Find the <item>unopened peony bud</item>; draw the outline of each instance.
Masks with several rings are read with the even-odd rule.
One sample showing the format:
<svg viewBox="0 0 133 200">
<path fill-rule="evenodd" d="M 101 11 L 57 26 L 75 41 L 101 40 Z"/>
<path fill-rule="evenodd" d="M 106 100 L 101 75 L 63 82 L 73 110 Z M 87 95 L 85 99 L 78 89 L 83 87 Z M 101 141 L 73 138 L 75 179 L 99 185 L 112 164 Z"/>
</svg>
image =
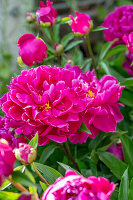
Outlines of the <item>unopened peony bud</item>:
<svg viewBox="0 0 133 200">
<path fill-rule="evenodd" d="M 7 141 L 3 139 L 0 139 L 0 186 L 1 186 L 3 181 L 11 174 L 12 174 L 15 161 L 16 161 L 14 154 L 11 147 L 9 146 Z"/>
<path fill-rule="evenodd" d="M 26 16 L 26 20 L 28 23 L 32 23 L 35 22 L 36 16 L 35 15 L 31 13 L 27 13 Z"/>
<path fill-rule="evenodd" d="M 18 41 L 18 47 L 20 47 L 19 52 L 19 56 L 20 54 L 21 59 L 19 58 L 18 59 L 19 64 L 21 64 L 21 60 L 22 59 L 23 63 L 28 66 L 32 66 L 33 65 L 38 64 L 44 60 L 47 56 L 47 51 L 46 53 L 47 47 L 43 40 L 37 38 L 32 34 L 25 34 L 21 36 Z"/>
<path fill-rule="evenodd" d="M 123 155 L 123 151 L 121 142 L 119 142 L 115 145 L 112 145 L 106 150 L 111 153 L 118 158 L 123 161 L 124 161 Z"/>
<path fill-rule="evenodd" d="M 58 53 L 56 54 L 61 55 L 61 53 L 62 53 L 64 48 L 63 47 L 61 44 L 55 43 L 53 49 Z"/>
<path fill-rule="evenodd" d="M 19 148 L 17 148 L 14 150 L 17 161 L 18 159 L 21 163 L 26 164 L 31 164 L 36 158 L 37 154 L 36 149 L 34 149 L 31 145 L 23 143 L 19 143 Z"/>
</svg>

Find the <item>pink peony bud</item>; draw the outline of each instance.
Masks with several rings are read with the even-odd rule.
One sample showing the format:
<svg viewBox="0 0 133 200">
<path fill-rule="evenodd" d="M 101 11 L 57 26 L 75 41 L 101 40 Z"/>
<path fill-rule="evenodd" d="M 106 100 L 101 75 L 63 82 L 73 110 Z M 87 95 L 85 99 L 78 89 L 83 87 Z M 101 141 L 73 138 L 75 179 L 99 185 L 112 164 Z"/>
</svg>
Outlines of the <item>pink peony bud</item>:
<svg viewBox="0 0 133 200">
<path fill-rule="evenodd" d="M 61 44 L 55 43 L 53 49 L 58 53 L 56 54 L 61 55 L 61 53 L 62 53 L 64 48 L 63 47 Z"/>
<path fill-rule="evenodd" d="M 123 161 L 124 161 L 123 154 L 122 144 L 120 143 L 115 144 L 117 145 L 112 145 L 106 150 L 111 153 L 118 158 Z"/>
<path fill-rule="evenodd" d="M 26 21 L 29 23 L 35 22 L 36 17 L 35 16 L 35 15 L 31 13 L 27 13 L 26 16 Z"/>
<path fill-rule="evenodd" d="M 133 32 L 131 33 L 127 36 L 125 36 L 127 35 L 123 36 L 123 41 L 125 42 L 128 49 L 130 53 L 133 53 Z"/>
<path fill-rule="evenodd" d="M 17 200 L 35 200 L 35 199 L 34 195 L 31 194 L 27 192 L 28 193 L 25 192 L 24 194 L 23 192 Z"/>
<path fill-rule="evenodd" d="M 36 158 L 37 154 L 36 149 L 34 149 L 31 145 L 23 143 L 19 143 L 19 148 L 17 148 L 14 150 L 15 154 L 15 155 L 18 161 L 19 160 L 21 163 L 26 164 L 31 164 Z"/>
<path fill-rule="evenodd" d="M 0 139 L 0 186 L 1 186 L 3 181 L 11 174 L 12 174 L 15 161 L 16 161 L 14 154 L 11 147 L 8 144 L 6 140 L 2 139 Z"/>
<path fill-rule="evenodd" d="M 38 11 L 37 9 L 36 16 L 38 23 L 42 22 L 45 23 L 50 23 L 51 27 L 52 26 L 56 23 L 56 19 L 58 15 L 56 10 L 52 7 L 53 2 L 50 2 L 50 0 L 47 0 L 47 4 L 45 5 L 41 0 L 40 3 L 40 8 Z"/>
<path fill-rule="evenodd" d="M 62 177 L 58 178 L 53 185 L 49 186 L 44 193 L 42 197 L 42 200 L 67 200 L 92 200 L 110 200 L 110 198 L 109 198 L 112 194 L 115 188 L 115 187 L 114 183 L 110 183 L 108 179 L 101 177 L 93 177 L 93 176 L 86 178 L 80 175 L 77 175 L 76 172 L 69 170 L 67 170 L 64 178 Z"/>
<path fill-rule="evenodd" d="M 73 16 L 70 15 L 69 17 L 70 17 L 72 21 L 71 26 L 73 34 L 74 32 L 77 36 L 81 36 L 86 35 L 90 32 L 91 27 L 92 29 L 92 24 L 93 24 L 91 19 L 89 15 L 82 13 L 78 13 L 77 11 L 75 12 L 76 16 L 74 19 Z"/>
<path fill-rule="evenodd" d="M 35 37 L 33 34 L 25 34 L 21 36 L 18 41 L 18 47 L 20 47 L 19 52 L 19 54 L 22 59 L 23 63 L 27 65 L 27 66 L 31 66 L 35 64 L 37 64 L 43 61 L 47 56 L 47 51 L 46 53 L 47 47 L 43 40 Z"/>
</svg>

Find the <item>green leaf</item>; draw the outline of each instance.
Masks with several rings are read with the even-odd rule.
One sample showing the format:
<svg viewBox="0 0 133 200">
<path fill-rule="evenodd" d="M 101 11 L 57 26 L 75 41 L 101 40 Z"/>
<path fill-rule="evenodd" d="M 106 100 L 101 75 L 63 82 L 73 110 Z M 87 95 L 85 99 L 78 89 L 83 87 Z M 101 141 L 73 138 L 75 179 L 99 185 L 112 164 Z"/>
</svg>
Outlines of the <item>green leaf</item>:
<svg viewBox="0 0 133 200">
<path fill-rule="evenodd" d="M 63 46 L 64 48 L 69 42 L 69 41 L 73 39 L 74 38 L 74 34 L 72 33 L 68 33 L 70 34 L 65 35 L 61 41 L 61 43 Z"/>
<path fill-rule="evenodd" d="M 120 53 L 118 52 L 126 51 L 127 50 L 126 45 L 119 45 L 110 50 L 108 54 L 106 55 L 105 59 L 108 59 L 115 54 Z"/>
<path fill-rule="evenodd" d="M 78 131 L 82 131 L 88 133 L 89 135 L 93 135 L 92 134 L 83 121 L 79 129 L 78 130 Z"/>
<path fill-rule="evenodd" d="M 72 49 L 73 48 L 78 45 L 82 43 L 84 41 L 80 40 L 79 41 L 75 41 L 70 43 L 65 49 L 65 52 Z"/>
<path fill-rule="evenodd" d="M 74 171 L 78 174 L 80 175 L 80 173 L 76 170 L 71 167 L 70 166 L 60 162 L 58 162 L 59 165 L 66 170 L 70 170 Z"/>
<path fill-rule="evenodd" d="M 132 200 L 133 198 L 133 178 L 132 178 L 130 183 L 129 194 L 129 200 Z"/>
<path fill-rule="evenodd" d="M 129 91 L 125 90 L 122 92 L 122 96 L 120 98 L 120 102 L 121 102 L 126 105 L 130 107 L 133 107 L 133 93 Z"/>
<path fill-rule="evenodd" d="M 36 133 L 36 134 L 29 143 L 29 145 L 33 146 L 35 149 L 37 148 L 38 144 L 38 133 Z"/>
<path fill-rule="evenodd" d="M 54 145 L 49 145 L 51 146 L 46 147 L 43 151 L 40 157 L 39 161 L 40 163 L 44 163 L 53 153 L 55 150 L 55 149 L 59 148 L 58 147 Z"/>
<path fill-rule="evenodd" d="M 99 58 L 100 60 L 104 59 L 104 58 L 111 46 L 112 46 L 113 42 L 107 42 L 109 43 L 105 43 L 100 53 Z"/>
<path fill-rule="evenodd" d="M 34 163 L 37 169 L 42 173 L 43 173 L 43 174 L 45 178 L 49 184 L 53 184 L 57 178 L 62 176 L 58 171 L 48 166 L 38 163 L 34 162 L 36 163 Z"/>
<path fill-rule="evenodd" d="M 54 38 L 54 42 L 57 43 L 59 43 L 60 39 L 59 35 L 60 36 L 59 34 L 60 30 L 60 24 L 55 24 L 53 27 L 53 31 L 54 35 L 53 33 Z"/>
<path fill-rule="evenodd" d="M 104 70 L 106 74 L 110 75 L 111 74 L 109 69 L 109 65 L 107 61 L 105 60 L 104 60 L 99 63 L 100 67 Z"/>
<path fill-rule="evenodd" d="M 128 200 L 128 184 L 129 186 L 128 179 L 128 170 L 127 168 L 122 177 L 120 186 L 119 191 L 119 200 Z"/>
<path fill-rule="evenodd" d="M 109 28 L 106 27 L 99 26 L 97 27 L 93 29 L 92 28 L 92 32 L 95 32 L 105 30 Z"/>
<path fill-rule="evenodd" d="M 112 154 L 108 152 L 101 152 L 103 153 L 98 153 L 100 159 L 112 172 L 118 179 L 122 179 L 121 178 L 124 172 L 127 168 L 127 165 L 115 156 Z"/>
<path fill-rule="evenodd" d="M 44 183 L 40 181 L 40 184 L 44 192 L 46 190 L 48 186 Z"/>
<path fill-rule="evenodd" d="M 133 78 L 125 78 L 127 79 L 123 79 L 125 80 L 121 82 L 121 85 L 129 86 L 133 86 Z"/>
<path fill-rule="evenodd" d="M 132 166 L 133 169 L 133 140 L 132 142 L 131 138 L 124 134 L 123 134 L 121 135 L 120 136 L 120 137 L 122 144 L 124 156 L 124 161 L 131 166 Z"/>
<path fill-rule="evenodd" d="M 31 186 L 35 186 L 35 185 L 31 180 L 31 178 L 30 178 L 26 175 L 19 171 L 14 171 L 12 175 L 12 177 L 13 181 L 21 184 L 28 187 Z"/>
<path fill-rule="evenodd" d="M 19 198 L 20 194 L 21 193 L 16 193 L 10 192 L 0 191 L 0 200 L 17 200 Z"/>
</svg>

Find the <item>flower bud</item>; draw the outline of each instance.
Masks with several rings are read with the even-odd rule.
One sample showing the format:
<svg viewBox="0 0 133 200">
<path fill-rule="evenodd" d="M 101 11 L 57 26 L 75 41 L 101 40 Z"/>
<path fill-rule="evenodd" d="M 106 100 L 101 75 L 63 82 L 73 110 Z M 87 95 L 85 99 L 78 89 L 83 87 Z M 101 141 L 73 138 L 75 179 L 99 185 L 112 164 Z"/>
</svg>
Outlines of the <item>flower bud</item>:
<svg viewBox="0 0 133 200">
<path fill-rule="evenodd" d="M 11 174 L 12 174 L 15 161 L 16 161 L 16 159 L 13 152 L 11 147 L 9 146 L 7 141 L 3 139 L 0 139 L 0 186 L 1 186 L 3 181 Z"/>
<path fill-rule="evenodd" d="M 25 64 L 23 62 L 21 57 L 19 57 L 21 56 L 17 57 L 17 61 L 19 66 L 21 67 L 25 67 Z"/>
<path fill-rule="evenodd" d="M 35 200 L 35 199 L 34 195 L 31 194 L 27 192 L 25 192 L 21 194 L 17 200 Z"/>
<path fill-rule="evenodd" d="M 123 151 L 121 142 L 119 142 L 115 145 L 111 145 L 107 150 L 107 152 L 109 152 L 121 160 L 124 161 L 123 155 Z"/>
<path fill-rule="evenodd" d="M 36 158 L 37 154 L 36 149 L 34 149 L 31 145 L 23 143 L 19 143 L 19 148 L 17 148 L 14 150 L 15 154 L 17 160 L 21 162 L 23 164 L 31 164 Z"/>
<path fill-rule="evenodd" d="M 71 25 L 72 31 L 76 36 L 84 36 L 88 34 L 92 28 L 93 27 L 93 23 L 89 15 L 82 13 L 75 12 L 76 16 L 74 19 L 72 15 L 70 15 L 70 17 L 72 21 Z"/>
<path fill-rule="evenodd" d="M 18 47 L 20 47 L 19 52 L 19 56 L 20 54 L 21 59 L 19 58 L 17 59 L 19 64 L 20 64 L 20 67 L 22 62 L 22 60 L 24 64 L 28 66 L 32 66 L 33 65 L 38 64 L 44 60 L 47 56 L 47 51 L 46 53 L 47 47 L 43 40 L 37 38 L 32 34 L 25 34 L 21 36 L 18 41 Z"/>
<path fill-rule="evenodd" d="M 62 53 L 64 48 L 63 47 L 61 44 L 55 43 L 53 49 L 58 53 L 56 54 L 61 55 L 61 53 Z"/>
<path fill-rule="evenodd" d="M 31 23 L 35 22 L 36 17 L 35 16 L 35 15 L 31 13 L 27 13 L 26 16 L 26 21 L 29 23 Z"/>
</svg>

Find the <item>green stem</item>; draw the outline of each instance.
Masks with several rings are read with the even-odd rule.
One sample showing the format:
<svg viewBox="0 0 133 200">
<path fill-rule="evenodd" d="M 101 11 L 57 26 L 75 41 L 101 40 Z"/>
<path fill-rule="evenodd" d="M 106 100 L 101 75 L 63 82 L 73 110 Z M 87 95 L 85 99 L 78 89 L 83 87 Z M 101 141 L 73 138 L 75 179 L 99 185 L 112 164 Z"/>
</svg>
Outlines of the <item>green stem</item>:
<svg viewBox="0 0 133 200">
<path fill-rule="evenodd" d="M 80 170 L 73 156 L 72 156 L 68 142 L 68 141 L 65 142 L 65 146 L 66 152 L 67 154 L 74 166 L 77 170 L 78 171 L 80 172 Z"/>
<path fill-rule="evenodd" d="M 49 27 L 49 31 L 51 39 L 51 42 L 54 47 L 54 38 L 53 34 L 52 27 Z"/>
<path fill-rule="evenodd" d="M 36 173 L 41 179 L 45 184 L 49 185 L 49 184 L 45 179 L 40 173 L 36 167 L 34 163 L 34 161 L 31 165 Z"/>
<path fill-rule="evenodd" d="M 90 56 L 91 57 L 93 66 L 95 70 L 96 75 L 98 78 L 98 73 L 96 65 L 94 56 L 91 45 L 89 37 L 89 35 L 86 35 L 85 37 L 87 44 Z"/>
<path fill-rule="evenodd" d="M 39 24 L 35 22 L 34 25 L 35 23 L 36 28 L 38 28 L 42 33 L 47 40 L 51 43 L 52 42 L 48 36 L 43 30 Z"/>
<path fill-rule="evenodd" d="M 22 192 L 29 192 L 25 187 L 18 183 L 13 181 L 12 177 L 10 176 L 9 175 L 8 179 L 11 183 L 13 185 L 19 190 Z"/>
</svg>

